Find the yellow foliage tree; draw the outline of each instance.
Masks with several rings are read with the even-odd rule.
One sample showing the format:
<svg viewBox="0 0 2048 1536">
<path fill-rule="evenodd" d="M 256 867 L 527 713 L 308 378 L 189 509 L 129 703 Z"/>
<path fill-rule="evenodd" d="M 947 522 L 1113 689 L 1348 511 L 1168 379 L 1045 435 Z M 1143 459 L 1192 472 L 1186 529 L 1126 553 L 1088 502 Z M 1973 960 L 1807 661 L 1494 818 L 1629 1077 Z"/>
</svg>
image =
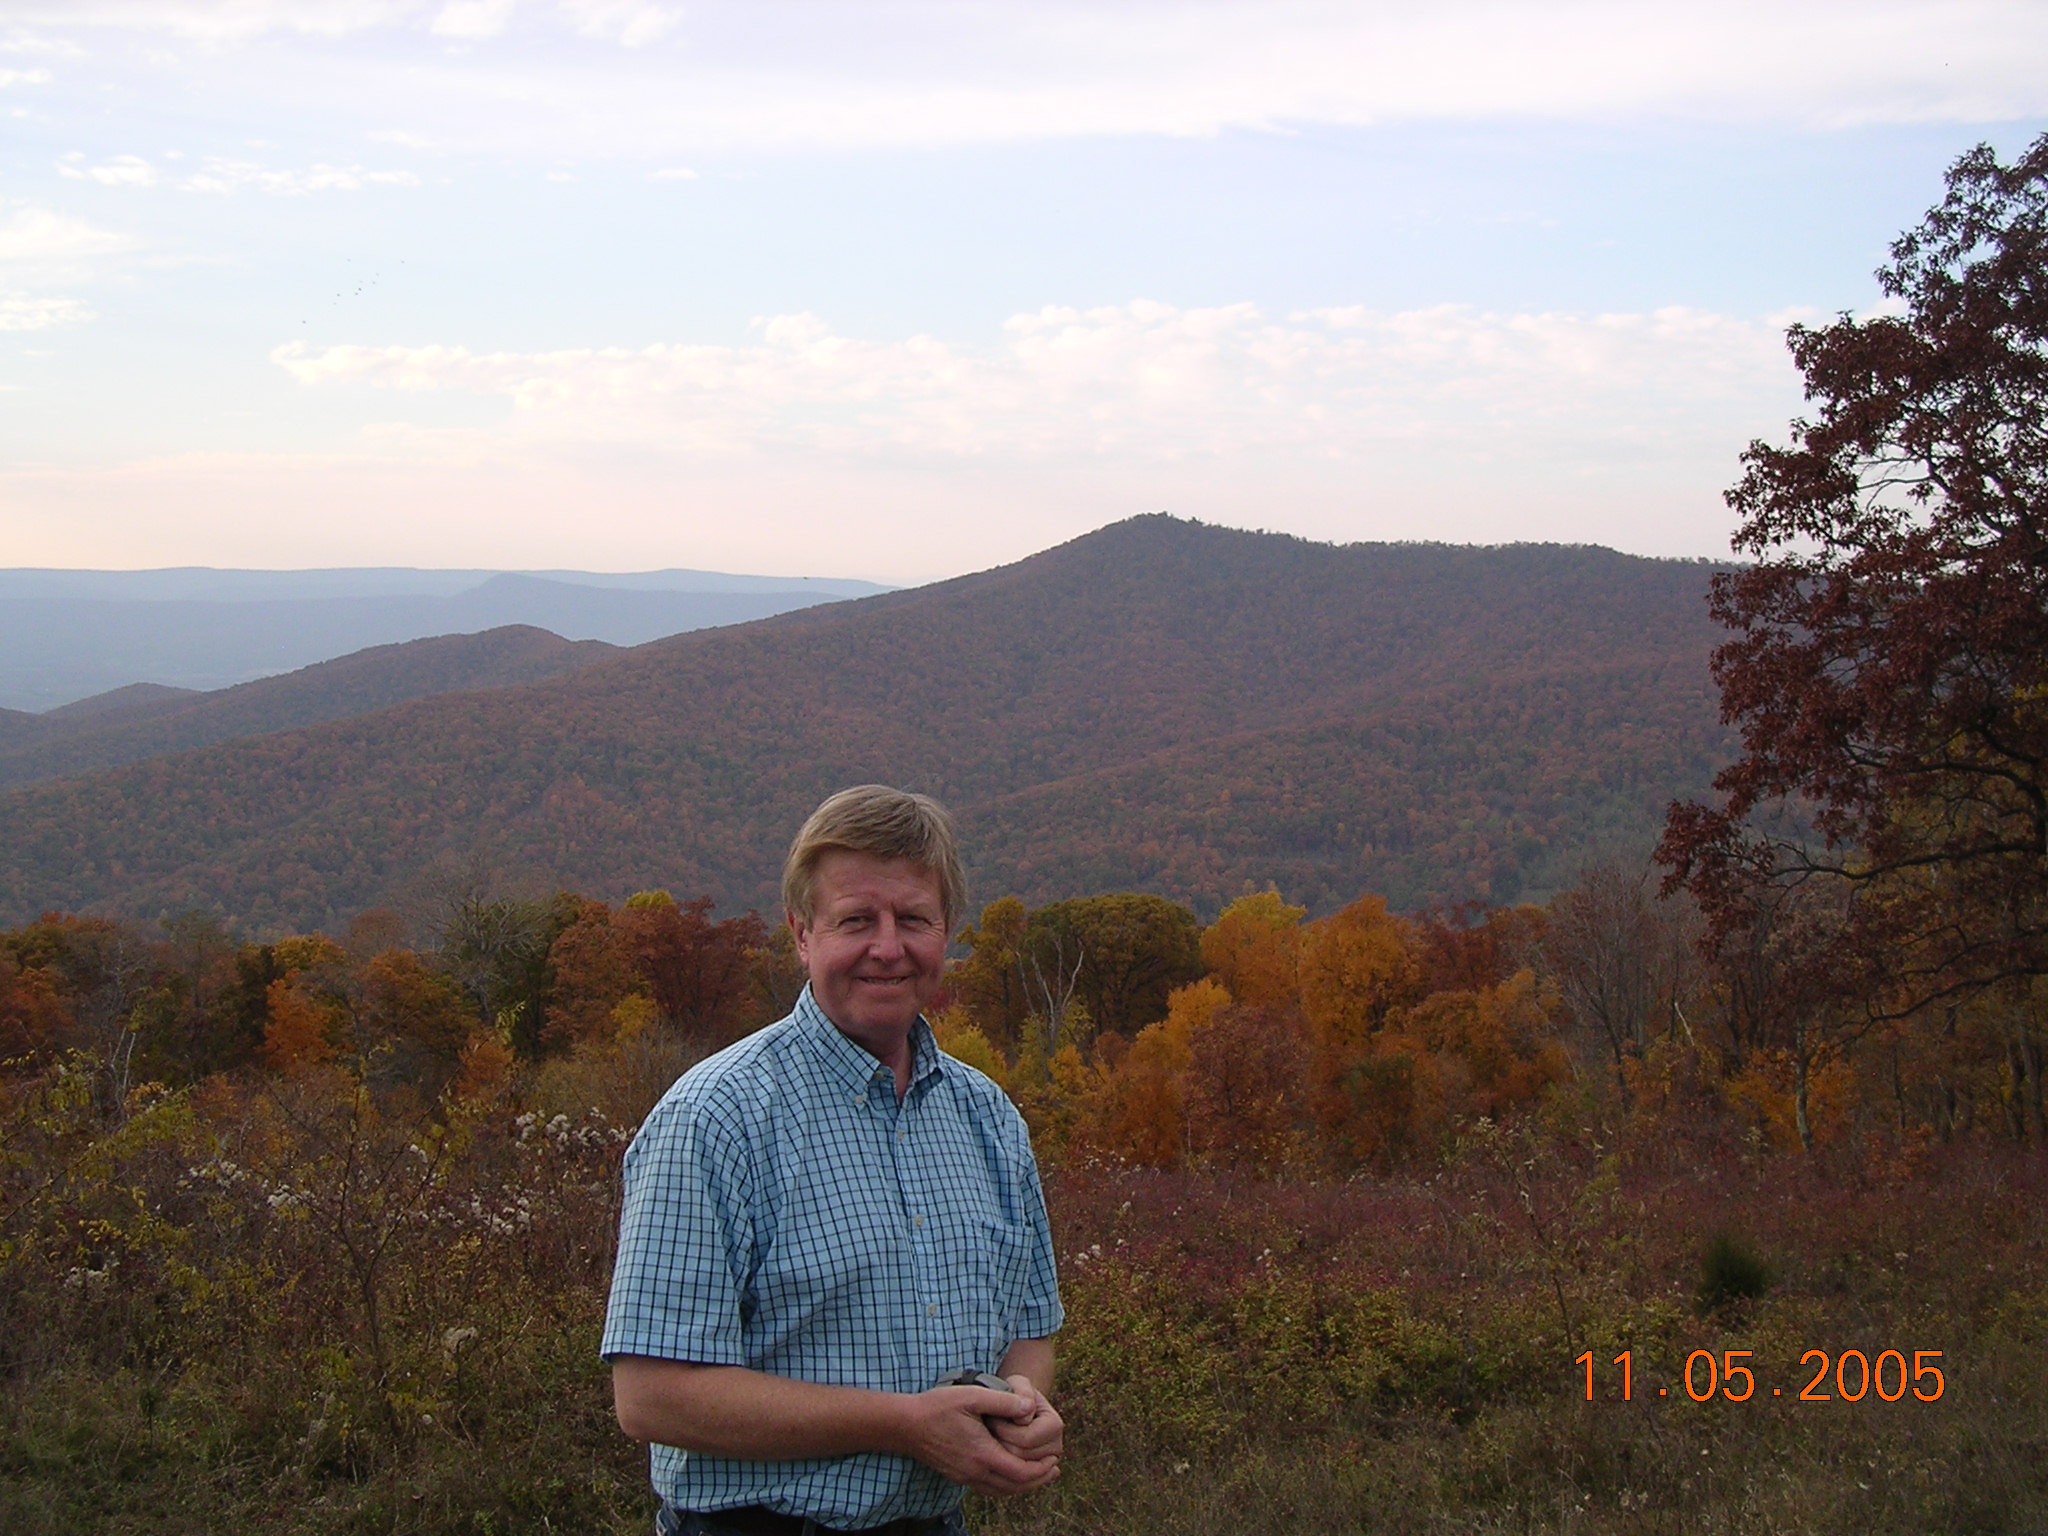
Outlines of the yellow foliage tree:
<svg viewBox="0 0 2048 1536">
<path fill-rule="evenodd" d="M 1314 1113 L 1327 1143 L 1344 1157 L 1383 1160 L 1389 1142 L 1406 1136 L 1420 1063 L 1403 1068 L 1393 1059 L 1398 1053 L 1377 1040 L 1395 1012 L 1419 1000 L 1422 981 L 1422 946 L 1414 926 L 1388 911 L 1384 898 L 1368 895 L 1304 930 L 1300 958 L 1301 1011 L 1308 1027 Z M 1368 1123 L 1376 1119 L 1389 1122 L 1377 1128 Z"/>
<path fill-rule="evenodd" d="M 1301 941 L 1300 968 L 1301 1007 L 1319 1051 L 1327 1049 L 1352 1057 L 1359 1055 L 1393 1010 L 1415 1001 L 1421 978 L 1420 946 L 1414 925 L 1388 911 L 1384 898 L 1368 895 L 1304 930 Z"/>
<path fill-rule="evenodd" d="M 1236 999 L 1234 993 L 1214 978 L 1203 978 L 1173 991 L 1169 996 L 1167 1017 L 1158 1026 L 1185 1048 L 1199 1034 L 1212 1026 L 1223 1010 L 1231 1006 Z"/>
<path fill-rule="evenodd" d="M 1250 1007 L 1292 1007 L 1299 1001 L 1299 962 L 1306 909 L 1287 905 L 1275 890 L 1247 895 L 1230 904 L 1201 936 L 1201 957 L 1208 970 L 1228 988 L 1231 996 Z"/>
<path fill-rule="evenodd" d="M 938 1047 L 947 1054 L 981 1072 L 1007 1091 L 1010 1072 L 1010 1065 L 965 1007 L 955 1004 L 930 1017 L 930 1021 Z"/>
<path fill-rule="evenodd" d="M 1024 980 L 1019 967 L 1021 946 L 1030 914 L 1018 898 L 1008 895 L 983 907 L 978 924 L 962 928 L 956 941 L 969 947 L 970 956 L 950 968 L 945 979 L 948 995 L 971 1012 L 990 1041 L 1011 1050 L 1019 1043 L 1028 1005 Z"/>
<path fill-rule="evenodd" d="M 276 941 L 272 948 L 274 962 L 280 972 L 291 974 L 344 964 L 351 958 L 343 947 L 322 934 L 287 936 Z"/>
<path fill-rule="evenodd" d="M 607 1021 L 613 1041 L 622 1044 L 629 1044 L 647 1034 L 658 1021 L 657 1009 L 652 999 L 643 992 L 631 992 L 622 997 L 612 1007 Z"/>
<path fill-rule="evenodd" d="M 1019 1055 L 1007 1089 L 1030 1129 L 1034 1146 L 1042 1157 L 1056 1161 L 1081 1132 L 1085 1141 L 1085 1123 L 1101 1084 L 1101 1075 L 1082 1057 L 1078 1047 L 1070 1042 L 1048 1057 L 1027 1052 Z"/>
</svg>

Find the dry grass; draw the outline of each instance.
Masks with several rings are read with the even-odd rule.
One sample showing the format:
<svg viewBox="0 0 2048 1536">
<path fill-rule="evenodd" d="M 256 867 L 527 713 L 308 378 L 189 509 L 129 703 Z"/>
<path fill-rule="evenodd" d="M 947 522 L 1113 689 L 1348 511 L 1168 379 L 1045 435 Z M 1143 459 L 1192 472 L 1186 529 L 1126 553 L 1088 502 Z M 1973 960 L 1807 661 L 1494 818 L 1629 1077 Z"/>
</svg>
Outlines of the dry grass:
<svg viewBox="0 0 2048 1536">
<path fill-rule="evenodd" d="M 1725 1133 L 1666 1130 L 1605 1149 L 1568 1130 L 1476 1133 L 1446 1167 L 1404 1179 L 1281 1183 L 1081 1166 L 1048 1179 L 1072 1319 L 1061 1345 L 1071 1453 L 1059 1487 L 1027 1505 L 980 1510 L 984 1531 L 1088 1535 L 1236 1532 L 2022 1532 L 2048 1529 L 2048 1273 L 2042 1157 L 1983 1144 L 1816 1164 L 1761 1152 Z M 339 1077 L 172 1094 L 108 1128 L 59 1073 L 6 1106 L 0 1167 L 0 1529 L 19 1536 L 258 1529 L 291 1533 L 644 1532 L 651 1510 L 642 1456 L 617 1435 L 597 1357 L 622 1120 L 671 1062 L 578 1068 L 531 1087 L 545 1114 L 505 1100 L 457 1110 L 362 1100 Z M 1948 1389 L 1940 1402 L 1799 1403 L 1800 1352 L 1942 1349 Z M 1721 1232 L 1754 1250 L 1775 1277 L 1763 1296 L 1697 1312 L 1703 1254 Z M 1765 1390 L 1748 1403 L 1695 1403 L 1675 1386 L 1693 1349 L 1750 1349 Z M 1579 1350 L 1603 1361 L 1633 1349 L 1637 1396 L 1585 1402 Z"/>
</svg>

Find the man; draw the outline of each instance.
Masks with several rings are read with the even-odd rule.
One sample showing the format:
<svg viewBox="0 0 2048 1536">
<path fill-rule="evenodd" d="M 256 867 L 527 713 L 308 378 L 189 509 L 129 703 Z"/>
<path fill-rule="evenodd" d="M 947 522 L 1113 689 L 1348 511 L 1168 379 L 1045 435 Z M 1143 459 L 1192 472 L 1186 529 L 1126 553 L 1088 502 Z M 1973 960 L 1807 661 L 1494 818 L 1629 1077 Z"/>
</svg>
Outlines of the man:
<svg viewBox="0 0 2048 1536">
<path fill-rule="evenodd" d="M 1061 1310 L 1042 1195 L 1023 1120 L 988 1078 L 939 1052 L 922 1012 L 936 994 L 965 893 L 949 819 L 932 800 L 871 784 L 830 796 L 803 825 L 784 864 L 783 901 L 809 981 L 792 1014 L 686 1072 L 647 1118 L 627 1155 L 621 1235 L 604 1340 L 621 1428 L 652 1446 L 652 1478 L 664 1504 L 656 1528 L 670 1536 L 811 1536 L 811 1532 L 864 1531 L 890 1536 L 961 1536 L 960 1486 L 1003 1497 L 1042 1488 L 1057 1476 L 1064 1425 L 1047 1399 Z M 1012 1390 L 937 1383 L 962 1372 L 1000 1372 Z"/>
</svg>

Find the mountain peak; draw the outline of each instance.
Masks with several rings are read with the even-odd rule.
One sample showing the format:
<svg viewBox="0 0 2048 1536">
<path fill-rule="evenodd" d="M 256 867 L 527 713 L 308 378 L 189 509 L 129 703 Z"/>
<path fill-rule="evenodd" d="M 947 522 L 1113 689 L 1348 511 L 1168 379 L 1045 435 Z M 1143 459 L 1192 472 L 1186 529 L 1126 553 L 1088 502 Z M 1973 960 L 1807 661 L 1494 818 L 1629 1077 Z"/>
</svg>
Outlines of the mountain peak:
<svg viewBox="0 0 2048 1536">
<path fill-rule="evenodd" d="M 457 695 L 7 793 L 0 810 L 13 835 L 0 880 L 0 915 L 109 902 L 134 910 L 210 905 L 262 925 L 305 926 L 392 898 L 439 859 L 495 862 L 509 881 L 613 896 L 657 886 L 768 908 L 788 835 L 823 795 L 849 782 L 882 780 L 934 792 L 959 815 L 979 893 L 1042 900 L 1099 889 L 1152 889 L 1210 910 L 1252 879 L 1324 911 L 1372 888 L 1400 905 L 1473 897 L 1501 901 L 1563 883 L 1591 843 L 1648 834 L 1669 798 L 1701 789 L 1727 748 L 1705 659 L 1717 638 L 1703 608 L 1708 569 L 1565 546 L 1328 545 L 1148 513 L 1011 565 L 949 582 L 672 638 L 534 685 Z"/>
</svg>

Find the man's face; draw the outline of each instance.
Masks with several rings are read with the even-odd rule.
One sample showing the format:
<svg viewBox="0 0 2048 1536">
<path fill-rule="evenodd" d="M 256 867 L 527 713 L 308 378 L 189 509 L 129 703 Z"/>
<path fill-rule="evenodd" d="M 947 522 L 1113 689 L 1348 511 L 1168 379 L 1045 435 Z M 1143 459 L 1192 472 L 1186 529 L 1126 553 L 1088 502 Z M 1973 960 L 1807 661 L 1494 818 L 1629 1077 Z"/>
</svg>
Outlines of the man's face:
<svg viewBox="0 0 2048 1536">
<path fill-rule="evenodd" d="M 822 855 L 814 870 L 812 916 L 807 923 L 791 917 L 798 953 L 808 972 L 814 997 L 831 1021 L 853 1037 L 888 1036 L 904 1032 L 939 992 L 948 937 L 937 876 L 912 862 L 835 849 Z"/>
</svg>

